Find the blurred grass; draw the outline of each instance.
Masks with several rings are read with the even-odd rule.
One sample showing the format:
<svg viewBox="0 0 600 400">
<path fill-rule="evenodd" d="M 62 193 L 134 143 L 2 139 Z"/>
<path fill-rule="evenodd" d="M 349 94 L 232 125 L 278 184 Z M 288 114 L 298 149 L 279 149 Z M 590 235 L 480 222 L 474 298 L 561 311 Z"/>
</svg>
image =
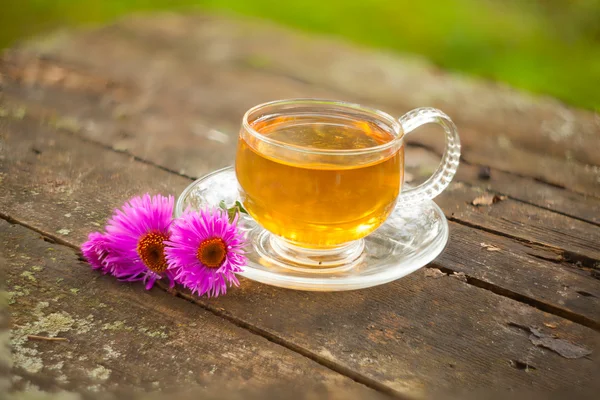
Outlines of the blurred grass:
<svg viewBox="0 0 600 400">
<path fill-rule="evenodd" d="M 426 0 L 416 1 L 394 0 L 290 0 L 283 2 L 272 0 L 120 0 L 20 0 L 5 0 L 0 7 L 0 46 L 5 47 L 16 41 L 57 27 L 109 21 L 123 14 L 140 11 L 174 10 L 196 8 L 224 11 L 264 18 L 308 31 L 337 35 L 368 46 L 421 54 L 444 68 L 497 80 L 532 92 L 551 95 L 573 105 L 600 111 L 600 0 Z"/>
</svg>

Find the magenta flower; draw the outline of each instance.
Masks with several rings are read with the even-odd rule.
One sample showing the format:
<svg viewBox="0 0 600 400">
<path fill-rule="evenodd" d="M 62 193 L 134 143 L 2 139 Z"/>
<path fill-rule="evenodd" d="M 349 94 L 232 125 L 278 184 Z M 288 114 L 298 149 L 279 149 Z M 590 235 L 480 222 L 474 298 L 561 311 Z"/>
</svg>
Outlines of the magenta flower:
<svg viewBox="0 0 600 400">
<path fill-rule="evenodd" d="M 167 270 L 168 266 L 165 256 L 166 242 L 169 238 L 173 212 L 174 200 L 172 196 L 166 197 L 159 195 L 151 196 L 147 194 L 142 197 L 135 197 L 125 203 L 121 210 L 117 210 L 106 226 L 106 238 L 111 249 L 110 253 L 105 258 L 105 263 L 116 266 L 109 272 L 120 279 L 126 281 L 145 281 L 147 290 L 151 288 L 156 280 L 166 277 L 170 280 L 170 286 L 174 286 L 174 274 Z"/>
<path fill-rule="evenodd" d="M 240 285 L 234 273 L 242 272 L 242 268 L 247 262 L 243 249 L 246 240 L 245 235 L 237 229 L 237 215 L 231 223 L 226 211 L 218 209 L 197 212 L 187 211 L 173 224 L 171 239 L 167 242 L 166 257 L 169 265 L 169 269 L 175 273 L 175 279 L 185 287 L 201 296 L 206 294 L 210 297 L 227 293 L 227 283 Z"/>
<path fill-rule="evenodd" d="M 111 252 L 111 248 L 108 240 L 106 236 L 98 232 L 94 232 L 88 235 L 88 241 L 81 245 L 81 250 L 84 257 L 89 263 L 91 265 L 92 269 L 99 270 L 105 274 L 112 273 L 116 266 L 112 263 L 107 262 L 107 258 Z"/>
</svg>

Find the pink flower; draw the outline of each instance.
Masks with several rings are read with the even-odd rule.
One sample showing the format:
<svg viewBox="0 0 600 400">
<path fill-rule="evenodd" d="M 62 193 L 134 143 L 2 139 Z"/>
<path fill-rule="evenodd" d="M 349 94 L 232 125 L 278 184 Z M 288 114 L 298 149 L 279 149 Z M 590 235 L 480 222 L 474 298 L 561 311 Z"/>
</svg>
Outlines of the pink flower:
<svg viewBox="0 0 600 400">
<path fill-rule="evenodd" d="M 92 269 L 99 270 L 105 274 L 113 272 L 115 265 L 106 261 L 112 250 L 108 241 L 105 235 L 98 232 L 94 232 L 88 235 L 88 241 L 81 245 L 81 250 L 84 257 L 91 265 Z"/>
<path fill-rule="evenodd" d="M 234 273 L 242 272 L 242 267 L 248 263 L 243 250 L 246 240 L 245 235 L 237 229 L 237 215 L 231 223 L 226 211 L 219 209 L 197 212 L 187 211 L 172 225 L 172 233 L 166 249 L 166 256 L 169 266 L 169 270 L 175 274 L 175 279 L 185 287 L 201 296 L 206 294 L 210 297 L 226 293 L 228 284 L 240 285 Z"/>
<path fill-rule="evenodd" d="M 166 197 L 159 195 L 151 196 L 147 194 L 142 197 L 134 197 L 123 205 L 122 209 L 116 211 L 107 224 L 105 238 L 110 249 L 108 254 L 103 261 L 113 267 L 107 272 L 124 281 L 145 281 L 147 290 L 151 288 L 156 280 L 166 277 L 170 280 L 171 287 L 174 286 L 174 274 L 169 270 L 165 255 L 166 242 L 169 238 L 173 212 L 174 200 L 172 196 Z"/>
</svg>

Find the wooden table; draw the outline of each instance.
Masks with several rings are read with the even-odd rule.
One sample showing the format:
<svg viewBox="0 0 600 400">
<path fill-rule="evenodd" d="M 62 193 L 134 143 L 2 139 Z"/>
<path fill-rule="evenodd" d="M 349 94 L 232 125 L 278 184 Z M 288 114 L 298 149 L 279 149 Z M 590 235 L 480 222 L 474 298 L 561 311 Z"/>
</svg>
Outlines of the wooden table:
<svg viewBox="0 0 600 400">
<path fill-rule="evenodd" d="M 494 83 L 452 75 L 417 59 L 349 46 L 334 40 L 307 36 L 257 22 L 210 16 L 163 15 L 130 18 L 107 27 L 50 35 L 7 51 L 0 62 L 0 265 L 7 282 L 9 322 L 5 313 L 1 324 L 12 328 L 12 367 L 9 380 L 1 380 L 0 389 L 62 391 L 93 397 L 96 392 L 124 393 L 196 388 L 222 394 L 242 388 L 261 394 L 277 391 L 300 398 L 407 398 L 510 391 L 515 396 L 530 392 L 568 393 L 571 398 L 599 392 L 600 334 L 600 115 L 571 108 L 552 99 L 530 96 Z M 454 184 L 436 200 L 449 218 L 451 236 L 447 248 L 435 262 L 401 280 L 368 290 L 334 293 L 312 293 L 280 289 L 241 279 L 241 287 L 218 299 L 197 298 L 182 291 L 175 296 L 158 287 L 146 292 L 141 284 L 125 284 L 90 270 L 77 251 L 89 232 L 101 229 L 114 208 L 131 196 L 148 192 L 178 195 L 195 177 L 233 163 L 237 131 L 245 109 L 264 101 L 293 97 L 324 97 L 365 103 L 398 116 L 417 106 L 435 106 L 447 112 L 458 124 L 463 145 L 463 160 Z M 417 181 L 435 168 L 443 145 L 440 132 L 425 130 L 412 136 L 407 153 L 409 180 Z M 488 193 L 504 199 L 489 205 L 473 206 L 473 200 Z M 10 371 L 6 351 L 0 360 L 0 371 Z M 63 338 L 55 340 L 37 339 L 28 335 Z"/>
</svg>

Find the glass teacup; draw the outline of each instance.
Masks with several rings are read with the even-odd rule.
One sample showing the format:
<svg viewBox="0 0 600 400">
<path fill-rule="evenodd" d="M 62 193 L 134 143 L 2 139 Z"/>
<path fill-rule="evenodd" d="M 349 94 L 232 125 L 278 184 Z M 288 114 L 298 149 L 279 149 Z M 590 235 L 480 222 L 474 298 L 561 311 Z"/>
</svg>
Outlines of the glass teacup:
<svg viewBox="0 0 600 400">
<path fill-rule="evenodd" d="M 382 225 L 395 207 L 408 207 L 416 202 L 431 199 L 443 191 L 453 178 L 459 163 L 460 143 L 455 124 L 442 112 L 432 108 L 422 108 L 411 111 L 398 120 L 383 112 L 354 104 L 335 101 L 311 99 L 293 99 L 277 101 L 256 106 L 245 113 L 239 137 L 235 169 L 243 204 L 253 219 L 271 234 L 267 239 L 276 259 L 280 258 L 278 263 L 321 268 L 352 264 L 360 258 L 364 248 L 363 238 Z M 436 123 L 443 127 L 446 139 L 446 149 L 439 168 L 426 182 L 414 188 L 403 188 L 404 176 L 404 136 L 425 123 Z"/>
</svg>

